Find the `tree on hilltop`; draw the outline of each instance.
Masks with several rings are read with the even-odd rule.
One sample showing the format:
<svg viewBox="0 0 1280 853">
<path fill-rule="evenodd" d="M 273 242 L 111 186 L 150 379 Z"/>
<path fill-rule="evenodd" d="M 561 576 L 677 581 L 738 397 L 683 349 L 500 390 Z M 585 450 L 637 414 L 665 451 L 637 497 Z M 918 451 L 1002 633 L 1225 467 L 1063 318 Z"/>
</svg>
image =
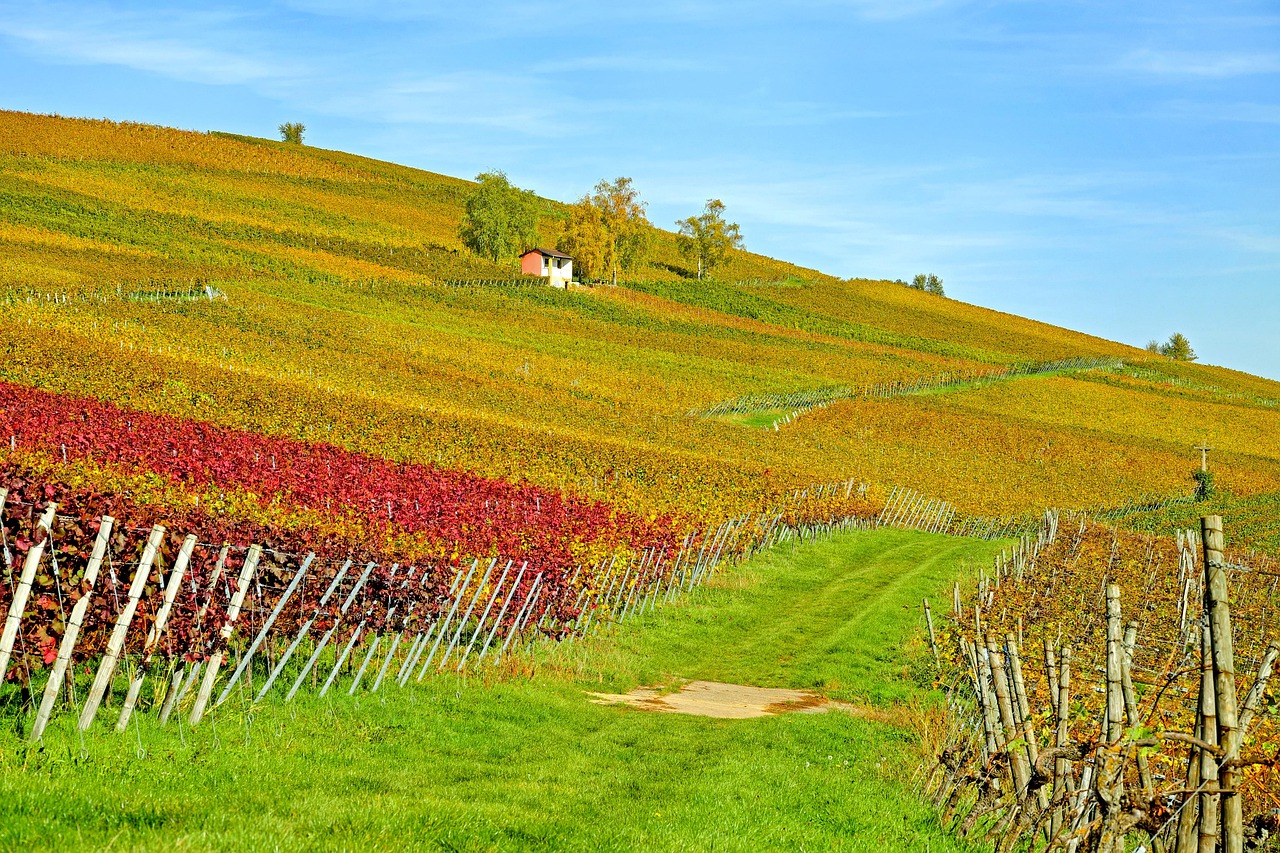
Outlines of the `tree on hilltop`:
<svg viewBox="0 0 1280 853">
<path fill-rule="evenodd" d="M 279 125 L 278 130 L 281 136 L 282 141 L 293 144 L 303 145 L 303 135 L 306 129 L 304 124 L 300 122 L 287 122 Z"/>
<path fill-rule="evenodd" d="M 530 191 L 513 186 L 503 171 L 484 172 L 476 176 L 477 186 L 467 198 L 459 234 L 464 244 L 476 254 L 493 261 L 512 256 L 529 247 L 537 240 L 538 207 L 536 196 Z"/>
<path fill-rule="evenodd" d="M 914 289 L 921 290 L 939 296 L 945 296 L 943 285 L 943 280 L 935 274 L 920 274 L 915 276 L 910 286 Z"/>
<path fill-rule="evenodd" d="M 705 203 L 702 214 L 676 222 L 679 230 L 677 239 L 680 252 L 696 264 L 699 279 L 723 262 L 731 249 L 741 249 L 743 244 L 738 223 L 726 223 L 723 214 L 726 206 L 719 199 L 710 199 Z"/>
<path fill-rule="evenodd" d="M 1146 351 L 1166 356 L 1174 360 L 1190 362 L 1196 361 L 1198 357 L 1192 348 L 1188 339 L 1182 333 L 1173 333 L 1166 343 L 1160 344 L 1154 340 L 1147 342 Z"/>
</svg>

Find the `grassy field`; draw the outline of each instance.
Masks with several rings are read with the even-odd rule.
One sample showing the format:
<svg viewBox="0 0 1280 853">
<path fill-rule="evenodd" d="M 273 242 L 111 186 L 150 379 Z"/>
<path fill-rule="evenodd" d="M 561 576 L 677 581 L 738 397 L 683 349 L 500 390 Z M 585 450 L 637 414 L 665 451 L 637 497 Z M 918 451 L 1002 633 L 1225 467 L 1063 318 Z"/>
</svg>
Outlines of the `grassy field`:
<svg viewBox="0 0 1280 853">
<path fill-rule="evenodd" d="M 512 675 L 495 683 L 440 678 L 414 690 L 226 709 L 200 729 L 160 729 L 145 715 L 125 737 L 95 729 L 81 743 L 69 729 L 73 714 L 57 717 L 40 752 L 26 749 L 17 719 L 0 737 L 0 847 L 7 849 L 137 849 L 752 850 L 963 850 L 904 786 L 916 762 L 919 721 L 928 719 L 927 668 L 918 636 L 919 600 L 988 560 L 994 545 L 898 531 L 875 531 L 770 553 L 725 573 L 691 599 L 576 645 L 538 648 L 511 663 Z M 674 684 L 685 678 L 810 689 L 868 709 L 866 717 L 839 711 L 737 720 L 717 720 L 590 704 L 585 691 L 622 691 L 637 685 Z"/>
</svg>

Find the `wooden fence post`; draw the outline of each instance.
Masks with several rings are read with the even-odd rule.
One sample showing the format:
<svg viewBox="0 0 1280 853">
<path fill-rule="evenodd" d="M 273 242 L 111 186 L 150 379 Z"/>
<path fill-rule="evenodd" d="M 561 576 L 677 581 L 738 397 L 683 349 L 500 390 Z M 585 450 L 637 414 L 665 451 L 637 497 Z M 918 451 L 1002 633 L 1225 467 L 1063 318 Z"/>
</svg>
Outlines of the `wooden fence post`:
<svg viewBox="0 0 1280 853">
<path fill-rule="evenodd" d="M 155 525 L 151 531 L 142 556 L 134 575 L 125 605 L 118 617 L 105 654 L 101 662 L 94 682 L 78 722 L 78 727 L 82 732 L 92 724 L 105 693 L 109 686 L 130 625 L 165 533 L 164 525 Z"/>
<path fill-rule="evenodd" d="M 1000 746 L 1008 750 L 1011 775 L 1014 786 L 1015 801 L 1024 796 L 1027 789 L 1030 775 L 1025 750 L 1008 749 L 1009 742 L 1020 735 L 1014 719 L 1013 708 L 1009 687 L 1010 681 L 1004 665 L 1003 653 L 993 637 L 988 635 L 986 644 L 991 674 L 992 687 L 995 693 L 1001 731 Z"/>
<path fill-rule="evenodd" d="M 205 668 L 205 673 L 189 718 L 190 724 L 194 726 L 200 722 L 211 697 L 214 685 L 226 653 L 227 644 L 232 634 L 246 595 L 250 579 L 258 564 L 262 550 L 261 546 L 255 544 L 249 548 L 237 582 L 237 586 L 227 611 L 226 620 L 219 633 L 219 646 L 210 657 Z"/>
<path fill-rule="evenodd" d="M 1060 651 L 1058 665 L 1058 685 L 1056 693 L 1057 703 L 1055 709 L 1056 722 L 1055 747 L 1062 749 L 1067 746 L 1069 739 L 1070 713 L 1070 676 L 1071 646 L 1064 646 Z M 1060 755 L 1055 761 L 1055 771 L 1052 801 L 1058 803 L 1051 818 L 1051 838 L 1056 838 L 1064 826 L 1064 801 L 1070 790 L 1068 783 L 1072 773 L 1070 761 L 1065 757 Z"/>
<path fill-rule="evenodd" d="M 926 619 L 930 646 L 935 660 L 935 664 L 939 670 L 943 669 L 941 663 L 936 641 L 936 636 L 929 602 L 926 596 L 923 600 L 923 607 Z"/>
<path fill-rule="evenodd" d="M 88 587 L 75 604 L 59 647 L 58 654 L 46 685 L 39 710 L 30 735 L 31 742 L 39 742 L 46 727 L 63 681 L 82 625 L 92 597 L 92 590 L 107 550 L 114 519 L 108 515 L 100 519 L 98 534 L 82 582 Z"/>
<path fill-rule="evenodd" d="M 35 534 L 39 541 L 32 545 L 27 552 L 19 578 L 0 638 L 0 682 L 3 681 L 20 628 L 21 619 L 27 603 L 37 570 L 45 549 L 52 537 L 52 526 L 58 505 L 50 503 L 37 522 Z M 39 538 L 38 534 L 42 528 L 46 534 L 44 538 Z"/>
<path fill-rule="evenodd" d="M 144 644 L 143 655 L 129 686 L 116 727 L 117 733 L 126 731 L 128 722 L 138 698 L 144 680 L 150 669 L 156 648 L 164 634 L 171 611 L 192 553 L 197 542 L 197 537 L 191 533 L 185 539 L 170 575 L 163 596 L 163 600 Z"/>
<path fill-rule="evenodd" d="M 1239 757 L 1240 735 L 1238 724 L 1233 642 L 1228 595 L 1221 516 L 1205 516 L 1201 520 L 1204 561 L 1206 576 L 1206 611 L 1209 617 L 1218 730 L 1218 743 L 1223 748 L 1218 782 L 1221 789 L 1222 853 L 1243 853 L 1243 801 L 1236 789 L 1238 772 L 1231 762 Z"/>
<path fill-rule="evenodd" d="M 186 667 L 185 678 L 182 669 L 175 672 L 174 689 L 171 689 L 165 699 L 158 719 L 162 726 L 166 725 L 172 711 L 190 689 L 202 668 L 202 663 L 198 661 Z M 229 544 L 225 543 L 221 546 L 214 568 L 207 581 L 204 601 L 199 607 L 197 613 L 197 626 L 203 626 L 203 622 L 225 568 L 226 561 L 230 548 Z"/>
<path fill-rule="evenodd" d="M 1198 850 L 1202 853 L 1216 853 L 1219 834 L 1220 818 L 1219 767 L 1215 755 L 1207 749 L 1199 749 L 1200 779 L 1203 792 L 1200 796 L 1199 809 L 1200 813 Z M 1210 745 L 1217 746 L 1218 728 L 1216 717 L 1215 683 L 1212 662 L 1212 643 L 1206 612 L 1201 632 L 1201 665 L 1202 671 L 1200 701 L 1201 739 Z"/>
</svg>

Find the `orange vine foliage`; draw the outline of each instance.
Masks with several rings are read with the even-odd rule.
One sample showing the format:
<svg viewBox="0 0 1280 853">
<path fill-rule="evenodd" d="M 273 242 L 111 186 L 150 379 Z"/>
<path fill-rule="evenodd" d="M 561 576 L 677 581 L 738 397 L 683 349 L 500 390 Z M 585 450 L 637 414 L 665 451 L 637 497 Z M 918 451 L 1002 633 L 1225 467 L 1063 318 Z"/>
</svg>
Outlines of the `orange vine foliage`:
<svg viewBox="0 0 1280 853">
<path fill-rule="evenodd" d="M 963 612 L 952 614 L 938 640 L 944 651 L 954 650 L 959 636 L 974 637 L 975 625 L 1001 643 L 1008 635 L 1018 639 L 1035 726 L 1047 744 L 1053 729 L 1044 653 L 1046 641 L 1059 653 L 1062 647 L 1071 646 L 1071 741 L 1084 743 L 1097 738 L 1106 698 L 1106 584 L 1120 586 L 1123 623 L 1137 627 L 1132 669 L 1142 729 L 1151 734 L 1169 731 L 1194 733 L 1200 674 L 1200 621 L 1204 571 L 1198 540 L 1188 537 L 1181 547 L 1174 537 L 1137 534 L 1094 523 L 1084 516 L 1063 516 L 1054 542 L 1023 563 L 1002 558 L 978 582 L 976 595 L 965 601 Z M 1229 550 L 1227 554 L 1238 697 L 1243 703 L 1269 642 L 1280 638 L 1280 564 L 1271 559 Z M 1280 745 L 1280 710 L 1276 706 L 1277 685 L 1274 681 L 1245 740 L 1243 754 L 1275 754 Z M 1180 789 L 1186 772 L 1187 748 L 1170 741 L 1148 758 L 1160 789 Z M 1243 789 L 1252 813 L 1263 813 L 1280 785 L 1280 769 L 1261 765 L 1246 769 Z M 1224 523 L 1231 547 L 1231 518 Z"/>
</svg>

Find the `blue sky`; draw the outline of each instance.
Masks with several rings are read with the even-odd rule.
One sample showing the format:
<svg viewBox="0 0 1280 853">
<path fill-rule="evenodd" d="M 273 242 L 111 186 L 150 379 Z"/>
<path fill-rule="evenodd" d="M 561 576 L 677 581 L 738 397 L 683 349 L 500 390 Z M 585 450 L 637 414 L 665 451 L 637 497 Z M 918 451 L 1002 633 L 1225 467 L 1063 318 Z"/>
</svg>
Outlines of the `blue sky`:
<svg viewBox="0 0 1280 853">
<path fill-rule="evenodd" d="M 905 278 L 921 272 L 939 273 L 952 297 L 1136 344 L 1182 331 L 1203 360 L 1280 379 L 1280 6 L 1273 2 L 950 2 L 943 0 L 801 0 L 788 3 L 657 0 L 637 4 L 483 1 L 444 3 L 298 0 L 236 4 L 0 3 L 0 107 L 273 136 L 281 121 L 304 121 L 308 142 L 466 177 L 494 167 L 542 195 L 571 201 L 604 177 L 631 176 L 649 204 L 650 218 L 664 228 L 720 197 L 752 250 L 848 276 Z"/>
</svg>

